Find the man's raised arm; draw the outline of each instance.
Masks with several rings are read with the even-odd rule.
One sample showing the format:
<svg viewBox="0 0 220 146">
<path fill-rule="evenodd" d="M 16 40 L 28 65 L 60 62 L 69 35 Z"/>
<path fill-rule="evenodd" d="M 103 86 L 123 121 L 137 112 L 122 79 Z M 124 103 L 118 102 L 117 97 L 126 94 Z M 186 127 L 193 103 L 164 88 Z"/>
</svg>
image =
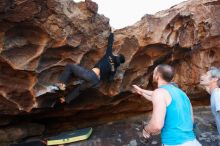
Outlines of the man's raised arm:
<svg viewBox="0 0 220 146">
<path fill-rule="evenodd" d="M 147 90 L 145 90 L 141 88 L 136 85 L 132 85 L 137 93 L 145 97 L 147 100 L 152 101 L 152 97 L 153 91 Z"/>
<path fill-rule="evenodd" d="M 108 43 L 106 53 L 107 57 L 108 56 L 112 54 L 112 48 L 114 40 L 114 34 L 112 33 L 111 32 L 108 38 Z"/>
</svg>

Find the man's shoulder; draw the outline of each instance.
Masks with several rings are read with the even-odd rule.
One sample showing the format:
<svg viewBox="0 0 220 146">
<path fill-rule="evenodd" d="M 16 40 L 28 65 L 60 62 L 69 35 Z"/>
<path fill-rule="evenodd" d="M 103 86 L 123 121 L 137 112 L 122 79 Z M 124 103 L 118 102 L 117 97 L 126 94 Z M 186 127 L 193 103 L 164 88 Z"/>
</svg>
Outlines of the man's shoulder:
<svg viewBox="0 0 220 146">
<path fill-rule="evenodd" d="M 164 97 L 162 98 L 169 97 L 170 96 L 168 91 L 166 89 L 160 88 L 158 88 L 153 91 L 153 96 L 158 97 Z"/>
<path fill-rule="evenodd" d="M 220 88 L 215 88 L 211 93 L 211 95 L 220 95 Z"/>
<path fill-rule="evenodd" d="M 211 96 L 217 98 L 217 97 L 220 98 L 220 88 L 218 88 L 214 89 L 214 90 L 211 94 Z"/>
<path fill-rule="evenodd" d="M 166 104 L 168 106 L 171 102 L 172 99 L 171 96 L 167 90 L 163 88 L 159 88 L 155 90 L 154 89 L 152 100 L 153 103 L 162 103 L 162 102 Z"/>
<path fill-rule="evenodd" d="M 158 94 L 164 93 L 168 93 L 166 89 L 160 88 L 158 88 L 154 90 L 153 93 Z"/>
<path fill-rule="evenodd" d="M 216 88 L 216 94 L 220 95 L 220 88 Z"/>
</svg>

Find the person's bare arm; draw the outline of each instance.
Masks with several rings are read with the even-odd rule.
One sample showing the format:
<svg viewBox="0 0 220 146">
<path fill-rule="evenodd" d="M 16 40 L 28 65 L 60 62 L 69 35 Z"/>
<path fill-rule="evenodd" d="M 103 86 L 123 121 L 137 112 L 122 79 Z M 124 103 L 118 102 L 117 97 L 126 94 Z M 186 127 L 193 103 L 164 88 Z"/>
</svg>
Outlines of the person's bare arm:
<svg viewBox="0 0 220 146">
<path fill-rule="evenodd" d="M 153 91 L 147 90 L 145 90 L 141 88 L 136 85 L 132 85 L 137 93 L 143 96 L 148 100 L 152 101 L 152 97 Z"/>
<path fill-rule="evenodd" d="M 143 94 L 146 96 L 148 96 L 152 97 L 153 91 L 149 90 L 143 90 Z"/>
<path fill-rule="evenodd" d="M 152 116 L 148 125 L 146 125 L 143 131 L 144 132 L 146 132 L 150 134 L 159 134 L 164 124 L 165 117 L 166 113 L 166 104 L 165 97 L 163 97 L 167 94 L 164 94 L 164 89 L 158 89 L 154 91 L 152 96 L 153 110 Z"/>
</svg>

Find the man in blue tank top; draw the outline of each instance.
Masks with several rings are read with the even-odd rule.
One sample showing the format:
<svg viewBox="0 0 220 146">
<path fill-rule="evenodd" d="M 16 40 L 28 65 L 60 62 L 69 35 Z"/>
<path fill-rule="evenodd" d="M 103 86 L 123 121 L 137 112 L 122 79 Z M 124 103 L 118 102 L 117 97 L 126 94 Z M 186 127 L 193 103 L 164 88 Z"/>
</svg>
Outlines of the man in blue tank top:
<svg viewBox="0 0 220 146">
<path fill-rule="evenodd" d="M 162 144 L 165 146 L 202 146 L 196 139 L 193 130 L 193 114 L 191 104 L 189 99 L 185 93 L 180 89 L 170 83 L 174 75 L 172 67 L 168 65 L 162 64 L 164 65 L 158 65 L 154 70 L 153 77 L 153 81 L 157 84 L 158 88 L 156 90 L 152 91 L 142 89 L 134 84 L 133 86 L 137 93 L 143 96 L 148 100 L 152 101 L 153 107 L 152 117 L 151 118 L 148 125 L 145 126 L 143 130 L 143 135 L 145 138 L 149 138 L 151 134 L 156 134 L 161 133 Z"/>
</svg>

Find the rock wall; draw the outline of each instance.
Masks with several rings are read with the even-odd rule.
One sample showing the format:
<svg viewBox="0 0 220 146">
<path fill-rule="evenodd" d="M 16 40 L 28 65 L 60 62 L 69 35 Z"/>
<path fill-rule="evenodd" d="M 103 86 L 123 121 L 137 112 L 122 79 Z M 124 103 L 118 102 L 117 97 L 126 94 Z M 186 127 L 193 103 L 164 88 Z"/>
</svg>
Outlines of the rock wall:
<svg viewBox="0 0 220 146">
<path fill-rule="evenodd" d="M 121 53 L 125 55 L 126 61 L 119 69 L 112 84 L 105 83 L 103 82 L 98 90 L 88 89 L 70 105 L 62 104 L 55 108 L 49 108 L 60 94 L 44 93 L 47 86 L 57 82 L 60 74 L 67 63 L 72 63 L 79 64 L 89 69 L 100 59 L 105 52 L 107 44 L 107 38 L 110 32 L 109 19 L 104 16 L 97 13 L 98 8 L 97 4 L 89 0 L 84 2 L 76 3 L 71 0 L 1 0 L 0 5 L 0 111 L 3 120 L 2 125 L 14 125 L 20 121 L 39 122 L 46 125 L 46 133 L 55 132 L 60 130 L 94 125 L 142 113 L 151 110 L 151 104 L 135 94 L 131 92 L 131 84 L 136 84 L 144 88 L 152 89 L 154 86 L 152 82 L 152 72 L 155 66 L 161 63 L 166 63 L 170 64 L 175 68 L 176 74 L 174 81 L 178 83 L 183 90 L 185 90 L 192 100 L 194 105 L 208 105 L 208 97 L 204 90 L 199 87 L 199 76 L 211 66 L 220 66 L 220 0 L 190 0 L 174 6 L 167 10 L 161 11 L 153 15 L 146 15 L 139 21 L 133 25 L 115 31 L 115 40 L 113 48 L 115 53 Z M 72 85 L 67 88 L 71 89 Z"/>
<path fill-rule="evenodd" d="M 17 110 L 22 110 L 29 111 L 37 105 L 37 96 L 49 85 L 57 82 L 58 77 L 63 68 L 64 65 L 68 63 L 87 63 L 89 67 L 101 57 L 105 50 L 106 42 L 110 28 L 109 23 L 109 19 L 101 15 L 97 14 L 98 7 L 97 4 L 90 1 L 89 0 L 83 3 L 76 3 L 70 0 L 61 1 L 51 0 L 21 0 L 11 1 L 5 0 L 0 3 L 1 22 L 0 31 L 0 69 L 0 98 L 2 102 L 1 111 L 11 114 L 17 113 Z M 8 108 L 13 104 L 14 110 Z"/>
</svg>

